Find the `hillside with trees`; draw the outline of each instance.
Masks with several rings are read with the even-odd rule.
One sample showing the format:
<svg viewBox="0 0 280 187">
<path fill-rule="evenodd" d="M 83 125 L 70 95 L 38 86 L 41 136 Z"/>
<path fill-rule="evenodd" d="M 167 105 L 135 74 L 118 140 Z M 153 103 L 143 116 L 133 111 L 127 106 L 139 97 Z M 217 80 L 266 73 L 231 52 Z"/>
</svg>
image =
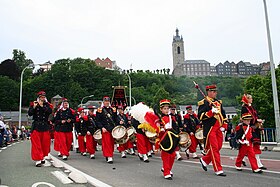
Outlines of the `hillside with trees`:
<svg viewBox="0 0 280 187">
<path fill-rule="evenodd" d="M 132 81 L 132 95 L 137 102 L 144 102 L 148 105 L 152 106 L 157 103 L 161 98 L 170 98 L 172 102 L 178 105 L 197 104 L 203 97 L 194 86 L 193 81 L 197 82 L 204 91 L 205 85 L 213 84 L 217 84 L 218 88 L 218 97 L 223 100 L 224 106 L 230 106 L 241 107 L 240 99 L 244 91 L 253 95 L 254 101 L 261 116 L 268 121 L 269 126 L 272 126 L 273 117 L 265 114 L 273 114 L 272 90 L 270 76 L 253 76 L 248 78 L 228 77 L 176 77 L 170 74 L 170 70 L 166 69 L 153 72 L 152 71 L 132 70 L 122 72 L 114 70 L 109 70 L 96 66 L 93 60 L 80 58 L 73 59 L 60 59 L 55 62 L 50 70 L 46 72 L 39 71 L 33 72 L 30 70 L 25 71 L 23 85 L 23 106 L 28 106 L 30 101 L 33 101 L 36 97 L 36 93 L 40 90 L 46 91 L 48 100 L 58 94 L 69 99 L 72 108 L 76 108 L 82 98 L 88 95 L 94 95 L 93 100 L 101 100 L 104 95 L 112 96 L 112 86 L 120 85 L 129 86 L 127 72 L 130 76 Z M 0 108 L 2 111 L 7 110 L 18 110 L 19 94 L 20 76 L 21 70 L 29 64 L 33 63 L 32 60 L 26 58 L 25 53 L 18 50 L 14 50 L 12 59 L 3 60 L 0 66 Z M 280 84 L 280 69 L 276 69 L 278 85 Z M 129 93 L 127 88 L 126 93 Z"/>
</svg>

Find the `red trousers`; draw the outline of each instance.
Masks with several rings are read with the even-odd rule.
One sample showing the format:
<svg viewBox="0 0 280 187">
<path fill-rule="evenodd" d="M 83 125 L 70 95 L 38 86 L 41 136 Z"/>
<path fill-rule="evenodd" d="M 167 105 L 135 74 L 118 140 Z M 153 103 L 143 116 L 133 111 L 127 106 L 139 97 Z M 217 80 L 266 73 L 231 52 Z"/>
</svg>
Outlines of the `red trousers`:
<svg viewBox="0 0 280 187">
<path fill-rule="evenodd" d="M 118 148 L 117 147 L 118 151 L 120 151 L 121 152 L 131 148 L 133 148 L 133 143 L 129 140 L 124 144 L 120 144 Z"/>
<path fill-rule="evenodd" d="M 147 145 L 147 151 L 149 151 L 153 150 L 153 145 L 149 140 L 147 137 L 147 142 L 148 140 Z"/>
<path fill-rule="evenodd" d="M 210 130 L 208 134 L 208 138 L 206 143 L 207 145 L 206 150 L 208 150 L 208 152 L 204 157 L 203 155 L 202 159 L 207 165 L 211 163 L 209 162 L 212 162 L 213 166 L 215 172 L 222 171 L 222 168 L 220 158 L 220 152 L 219 152 L 222 147 L 223 139 L 223 135 L 221 131 L 220 132 L 220 127 L 218 122 L 218 120 Z"/>
<path fill-rule="evenodd" d="M 84 140 L 84 136 L 80 135 L 78 135 L 78 139 L 79 151 L 82 153 L 86 152 L 86 148 Z"/>
<path fill-rule="evenodd" d="M 72 132 L 58 132 L 59 138 L 60 149 L 59 150 L 61 154 L 61 155 L 65 156 L 69 156 L 69 151 L 70 151 L 73 139 L 73 136 Z"/>
<path fill-rule="evenodd" d="M 253 144 L 253 149 L 256 155 L 257 154 L 261 154 L 262 152 L 260 148 L 260 145 L 258 144 Z"/>
<path fill-rule="evenodd" d="M 198 146 L 198 141 L 195 136 L 196 135 L 190 135 L 191 143 L 190 147 L 189 148 L 189 152 L 191 153 L 195 153 L 196 152 L 197 144 Z"/>
<path fill-rule="evenodd" d="M 163 171 L 164 176 L 172 174 L 169 172 L 171 172 L 174 162 L 175 157 L 176 155 L 174 150 L 171 154 L 167 152 L 163 151 L 161 151 L 161 157 L 163 165 L 164 173 Z"/>
<path fill-rule="evenodd" d="M 54 150 L 59 152 L 60 151 L 59 148 L 60 148 L 59 141 L 59 133 L 55 131 L 54 134 Z"/>
<path fill-rule="evenodd" d="M 90 154 L 95 154 L 95 149 L 97 144 L 96 140 L 95 142 L 92 135 L 88 135 L 84 136 L 80 135 L 78 137 L 78 141 L 79 149 L 81 153 L 88 152 Z M 84 137 L 86 137 L 86 142 L 84 142 Z"/>
<path fill-rule="evenodd" d="M 257 161 L 255 157 L 255 153 L 253 149 L 253 147 L 250 143 L 250 146 L 244 145 L 240 145 L 238 156 L 237 156 L 235 165 L 238 167 L 241 167 L 242 162 L 243 158 L 247 155 L 248 158 L 250 162 L 251 166 L 251 167 L 253 170 L 257 170 L 258 168 Z"/>
<path fill-rule="evenodd" d="M 148 139 L 145 135 L 137 133 L 136 138 L 137 136 L 137 149 L 138 153 L 143 154 L 147 154 L 147 151 L 148 153 L 150 146 L 151 148 L 151 145 Z"/>
<path fill-rule="evenodd" d="M 31 135 L 31 142 L 32 146 L 31 147 L 31 154 L 32 160 L 36 161 L 43 160 L 45 156 L 48 156 L 48 154 L 50 151 L 50 135 L 49 131 L 41 132 L 37 132 L 39 131 L 34 130 Z"/>
<path fill-rule="evenodd" d="M 106 157 L 113 157 L 114 145 L 114 140 L 111 133 L 109 132 L 102 132 L 102 146 L 103 156 Z"/>
</svg>

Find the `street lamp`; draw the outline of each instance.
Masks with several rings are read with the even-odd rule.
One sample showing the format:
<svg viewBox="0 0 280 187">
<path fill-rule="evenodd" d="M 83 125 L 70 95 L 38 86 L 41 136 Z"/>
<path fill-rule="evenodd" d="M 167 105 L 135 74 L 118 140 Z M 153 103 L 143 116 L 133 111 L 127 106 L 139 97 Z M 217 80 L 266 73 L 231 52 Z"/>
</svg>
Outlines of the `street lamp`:
<svg viewBox="0 0 280 187">
<path fill-rule="evenodd" d="M 266 25 L 267 35 L 269 52 L 270 60 L 271 79 L 272 81 L 273 98 L 274 108 L 275 117 L 276 135 L 276 140 L 279 144 L 280 142 L 280 122 L 279 107 L 278 98 L 277 87 L 276 82 L 275 71 L 272 48 L 270 32 L 268 16 L 266 2 L 266 0 L 263 0 L 264 6 L 265 15 Z"/>
<path fill-rule="evenodd" d="M 88 95 L 90 96 L 86 96 L 82 98 L 81 102 L 80 106 L 81 104 L 81 108 L 82 106 L 83 101 L 85 98 L 89 98 L 95 96 L 93 95 Z"/>
<path fill-rule="evenodd" d="M 129 74 L 127 73 L 125 74 L 128 76 L 129 82 L 129 102 L 130 108 L 128 109 L 131 109 L 131 97 L 132 99 L 131 92 L 131 79 Z"/>
<path fill-rule="evenodd" d="M 132 95 L 131 97 L 134 101 L 134 105 L 136 105 L 136 100 Z M 130 97 L 128 96 L 127 96 L 125 97 Z"/>
<path fill-rule="evenodd" d="M 28 68 L 34 68 L 35 66 L 34 64 L 30 64 L 24 68 L 21 73 L 21 77 L 20 90 L 20 95 L 19 110 L 19 130 L 21 127 L 21 115 L 22 101 L 22 87 L 23 77 L 24 71 Z"/>
</svg>

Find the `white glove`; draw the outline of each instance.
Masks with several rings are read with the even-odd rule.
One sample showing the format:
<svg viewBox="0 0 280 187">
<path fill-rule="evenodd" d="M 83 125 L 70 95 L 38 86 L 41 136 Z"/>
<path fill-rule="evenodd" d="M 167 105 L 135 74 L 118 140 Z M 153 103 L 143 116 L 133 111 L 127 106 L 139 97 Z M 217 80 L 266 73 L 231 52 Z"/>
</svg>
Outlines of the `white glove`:
<svg viewBox="0 0 280 187">
<path fill-rule="evenodd" d="M 242 140 L 244 141 L 240 140 L 238 141 L 242 144 L 247 144 L 248 146 L 249 142 L 248 140 Z"/>
<path fill-rule="evenodd" d="M 248 140 L 244 140 L 244 144 L 245 144 L 249 145 L 249 141 Z"/>
<path fill-rule="evenodd" d="M 212 108 L 211 110 L 213 114 L 214 112 L 215 114 L 219 113 L 219 110 L 217 108 L 213 107 Z"/>
<path fill-rule="evenodd" d="M 171 123 L 166 123 L 165 125 L 165 129 L 171 129 L 172 127 Z"/>
<path fill-rule="evenodd" d="M 225 128 L 224 127 L 220 127 L 220 131 L 224 132 L 225 130 Z"/>
</svg>

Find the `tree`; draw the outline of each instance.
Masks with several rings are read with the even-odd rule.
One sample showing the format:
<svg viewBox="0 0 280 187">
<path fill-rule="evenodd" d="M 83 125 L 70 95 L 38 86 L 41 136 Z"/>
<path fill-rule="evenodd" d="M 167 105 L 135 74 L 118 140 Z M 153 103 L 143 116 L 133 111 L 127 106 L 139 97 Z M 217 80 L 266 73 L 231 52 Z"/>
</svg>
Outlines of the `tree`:
<svg viewBox="0 0 280 187">
<path fill-rule="evenodd" d="M 159 105 L 160 100 L 165 99 L 171 98 L 170 97 L 169 91 L 168 93 L 162 86 L 160 89 L 159 88 L 153 98 L 153 104 L 152 102 L 151 106 L 158 105 Z"/>
<path fill-rule="evenodd" d="M 0 76 L 0 110 L 4 111 L 11 110 L 18 110 L 19 96 L 19 84 L 15 81 L 7 77 Z"/>
<path fill-rule="evenodd" d="M 5 60 L 0 64 L 0 75 L 2 76 L 6 76 L 10 78 L 11 79 L 15 80 L 19 80 L 20 78 L 20 74 L 19 69 L 15 62 L 13 60 L 9 59 Z"/>
<path fill-rule="evenodd" d="M 14 49 L 13 52 L 13 56 L 12 60 L 14 60 L 14 61 L 17 65 L 20 72 L 22 72 L 22 70 L 30 64 L 33 64 L 33 61 L 31 59 L 27 59 L 25 54 L 26 53 L 22 51 L 17 49 Z"/>
<path fill-rule="evenodd" d="M 260 118 L 265 120 L 264 126 L 267 127 L 275 127 L 275 123 L 273 104 L 273 100 L 271 80 L 270 74 L 264 77 L 257 75 L 247 78 L 245 85 L 245 93 L 250 94 L 252 95 L 253 99 L 253 105 L 256 109 L 258 111 L 259 117 Z M 278 75 L 277 80 L 278 83 L 280 78 L 280 77 Z M 279 72 L 279 68 L 275 71 Z M 279 91 L 279 86 L 278 89 Z"/>
<path fill-rule="evenodd" d="M 170 73 L 170 69 L 168 67 L 166 71 L 169 76 Z"/>
</svg>

